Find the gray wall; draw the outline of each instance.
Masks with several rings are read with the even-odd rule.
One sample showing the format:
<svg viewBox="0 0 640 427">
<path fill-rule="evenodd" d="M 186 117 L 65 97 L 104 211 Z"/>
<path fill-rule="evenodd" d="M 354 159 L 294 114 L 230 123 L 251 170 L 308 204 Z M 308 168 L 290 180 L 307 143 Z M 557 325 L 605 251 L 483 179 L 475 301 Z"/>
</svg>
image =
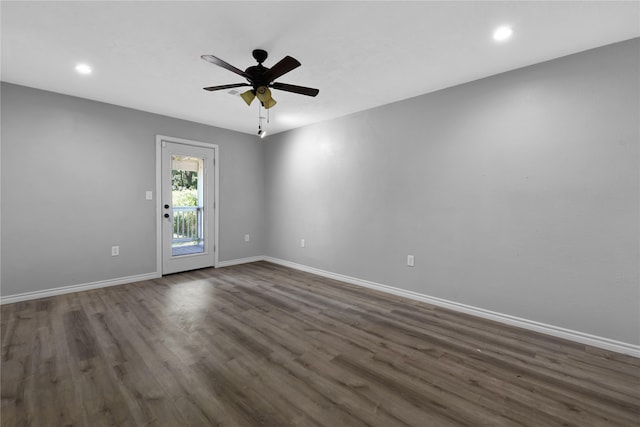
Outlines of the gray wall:
<svg viewBox="0 0 640 427">
<path fill-rule="evenodd" d="M 4 83 L 1 94 L 2 120 L 1 141 L 2 225 L 2 296 L 156 272 L 159 268 L 156 264 L 156 206 L 155 135 L 159 134 L 200 141 L 219 145 L 220 203 L 219 261 L 262 255 L 266 250 L 262 209 L 264 202 L 263 146 L 253 136 L 116 106 Z M 120 257 L 110 257 L 111 245 L 120 245 Z M 145 190 L 154 190 L 154 201 L 145 201 Z M 244 233 L 251 233 L 251 242 L 244 243 Z"/>
<path fill-rule="evenodd" d="M 267 255 L 313 267 L 632 344 L 640 344 L 639 211 L 639 38 L 487 78 L 343 118 L 269 137 L 266 151 Z M 407 254 L 415 254 L 415 267 L 406 267 Z M 299 239 L 306 238 L 306 247 L 301 249 Z"/>
</svg>

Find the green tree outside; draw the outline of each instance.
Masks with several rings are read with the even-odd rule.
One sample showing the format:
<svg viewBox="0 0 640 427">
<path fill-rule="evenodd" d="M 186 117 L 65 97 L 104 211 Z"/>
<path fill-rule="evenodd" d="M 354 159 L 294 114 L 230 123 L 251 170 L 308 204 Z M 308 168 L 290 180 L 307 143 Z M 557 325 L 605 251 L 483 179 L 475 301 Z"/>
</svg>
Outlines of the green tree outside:
<svg viewBox="0 0 640 427">
<path fill-rule="evenodd" d="M 198 206 L 198 196 L 197 191 L 198 179 L 198 175 L 196 171 L 173 170 L 172 173 L 172 202 L 174 206 Z"/>
</svg>

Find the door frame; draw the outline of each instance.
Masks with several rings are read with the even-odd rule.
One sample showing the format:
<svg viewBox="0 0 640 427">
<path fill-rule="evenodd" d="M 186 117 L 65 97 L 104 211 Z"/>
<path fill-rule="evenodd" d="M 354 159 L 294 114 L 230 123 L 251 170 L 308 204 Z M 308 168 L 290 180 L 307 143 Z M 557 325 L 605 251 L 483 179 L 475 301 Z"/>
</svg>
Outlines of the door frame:
<svg viewBox="0 0 640 427">
<path fill-rule="evenodd" d="M 162 215 L 162 141 L 173 143 L 199 147 L 210 148 L 214 150 L 214 163 L 213 167 L 214 181 L 214 199 L 213 218 L 209 218 L 213 221 L 213 267 L 217 269 L 219 262 L 219 184 L 219 145 L 163 135 L 156 135 L 156 235 L 156 245 L 157 273 L 161 276 L 163 275 L 162 244 L 162 223 L 161 219 Z"/>
</svg>

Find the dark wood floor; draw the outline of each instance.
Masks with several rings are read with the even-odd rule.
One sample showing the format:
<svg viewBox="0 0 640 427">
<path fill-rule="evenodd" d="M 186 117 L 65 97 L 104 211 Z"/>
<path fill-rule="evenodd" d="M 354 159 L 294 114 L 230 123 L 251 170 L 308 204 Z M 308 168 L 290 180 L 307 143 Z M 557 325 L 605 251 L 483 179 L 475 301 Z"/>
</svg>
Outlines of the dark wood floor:
<svg viewBox="0 0 640 427">
<path fill-rule="evenodd" d="M 640 421 L 640 360 L 530 332 L 262 262 L 239 266 L 182 273 L 155 280 L 2 306 L 2 426 L 334 426 L 385 426 L 511 425 L 638 426 Z"/>
</svg>

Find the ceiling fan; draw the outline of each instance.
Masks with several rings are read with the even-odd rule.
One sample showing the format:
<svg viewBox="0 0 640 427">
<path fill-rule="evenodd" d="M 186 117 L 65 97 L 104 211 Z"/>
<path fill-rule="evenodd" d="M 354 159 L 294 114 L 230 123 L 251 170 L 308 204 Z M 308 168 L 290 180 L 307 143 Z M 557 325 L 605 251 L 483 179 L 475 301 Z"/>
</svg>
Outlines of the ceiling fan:
<svg viewBox="0 0 640 427">
<path fill-rule="evenodd" d="M 300 66 L 302 64 L 293 57 L 286 56 L 272 67 L 268 68 L 261 64 L 267 59 L 268 54 L 265 50 L 259 49 L 254 49 L 252 54 L 258 65 L 250 66 L 244 71 L 212 55 L 202 55 L 201 58 L 237 74 L 245 78 L 248 83 L 239 83 L 207 87 L 203 90 L 213 91 L 248 86 L 253 88 L 241 94 L 241 96 L 248 106 L 257 97 L 266 110 L 274 106 L 276 102 L 271 96 L 271 92 L 270 88 L 314 97 L 319 93 L 318 89 L 277 82 L 273 81 L 285 74 Z"/>
</svg>

